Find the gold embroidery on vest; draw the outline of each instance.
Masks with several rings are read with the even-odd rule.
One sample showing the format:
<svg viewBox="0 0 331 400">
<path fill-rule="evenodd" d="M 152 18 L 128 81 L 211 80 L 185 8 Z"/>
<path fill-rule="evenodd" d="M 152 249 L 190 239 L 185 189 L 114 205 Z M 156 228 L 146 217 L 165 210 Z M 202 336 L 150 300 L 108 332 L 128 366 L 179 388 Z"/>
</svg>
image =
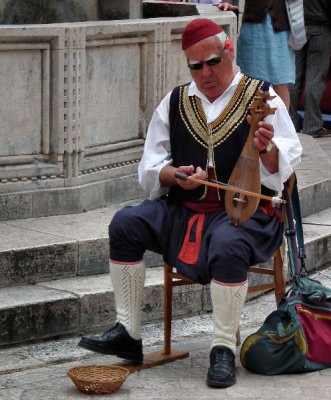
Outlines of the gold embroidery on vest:
<svg viewBox="0 0 331 400">
<path fill-rule="evenodd" d="M 188 86 L 184 86 L 180 88 L 179 105 L 179 110 L 181 118 L 189 132 L 199 144 L 206 148 L 210 146 L 214 148 L 218 146 L 228 138 L 237 128 L 247 116 L 247 110 L 253 101 L 254 95 L 257 89 L 262 87 L 263 82 L 244 76 L 240 80 L 234 94 L 228 104 L 220 115 L 208 125 L 200 99 L 195 96 L 188 96 Z"/>
</svg>

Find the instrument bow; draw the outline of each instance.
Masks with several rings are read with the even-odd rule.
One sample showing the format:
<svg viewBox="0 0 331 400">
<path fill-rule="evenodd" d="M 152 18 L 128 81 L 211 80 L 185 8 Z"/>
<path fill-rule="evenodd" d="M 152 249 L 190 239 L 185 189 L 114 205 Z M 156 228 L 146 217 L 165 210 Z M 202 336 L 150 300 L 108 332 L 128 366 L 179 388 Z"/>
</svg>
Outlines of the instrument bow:
<svg viewBox="0 0 331 400">
<path fill-rule="evenodd" d="M 251 196 L 258 199 L 265 199 L 263 200 L 272 201 L 273 205 L 284 204 L 287 202 L 279 197 L 273 197 L 266 195 L 245 190 L 239 188 L 222 182 L 216 181 L 211 181 L 199 179 L 180 171 L 176 171 L 174 174 L 175 177 L 182 180 L 187 180 L 187 179 L 192 181 L 203 185 L 220 189 L 234 193 L 239 193 L 246 196 Z"/>
</svg>

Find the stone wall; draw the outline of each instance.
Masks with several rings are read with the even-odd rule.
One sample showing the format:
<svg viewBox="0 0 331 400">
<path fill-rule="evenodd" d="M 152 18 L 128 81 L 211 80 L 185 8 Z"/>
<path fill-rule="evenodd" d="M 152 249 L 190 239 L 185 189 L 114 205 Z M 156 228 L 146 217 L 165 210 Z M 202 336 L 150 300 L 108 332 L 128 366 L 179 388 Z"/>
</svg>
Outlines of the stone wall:
<svg viewBox="0 0 331 400">
<path fill-rule="evenodd" d="M 191 80 L 180 47 L 181 31 L 192 17 L 154 18 L 146 20 L 130 20 L 41 25 L 0 26 L 0 220 L 14 219 L 81 212 L 112 203 L 132 199 L 143 194 L 138 186 L 136 173 L 143 146 L 147 126 L 155 108 L 163 96 L 176 85 Z M 212 17 L 226 29 L 230 37 L 235 37 L 236 19 L 234 15 L 222 15 Z"/>
<path fill-rule="evenodd" d="M 0 0 L 0 24 L 25 24 L 71 22 L 93 21 L 100 20 L 142 18 L 142 0 Z"/>
<path fill-rule="evenodd" d="M 100 0 L 16 0 L 0 0 L 0 24 L 32 24 L 41 23 L 45 24 L 49 23 L 68 22 L 78 22 L 99 19 L 98 4 Z"/>
</svg>

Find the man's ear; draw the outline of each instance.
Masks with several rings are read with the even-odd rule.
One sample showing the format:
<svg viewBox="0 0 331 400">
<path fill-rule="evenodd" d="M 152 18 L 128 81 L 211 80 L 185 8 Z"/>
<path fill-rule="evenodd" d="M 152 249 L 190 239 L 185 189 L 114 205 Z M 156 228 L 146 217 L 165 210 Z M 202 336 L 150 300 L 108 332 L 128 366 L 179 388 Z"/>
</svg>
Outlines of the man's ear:
<svg viewBox="0 0 331 400">
<path fill-rule="evenodd" d="M 231 40 L 230 39 L 226 39 L 224 43 L 224 48 L 228 50 L 233 50 L 233 45 Z"/>
</svg>

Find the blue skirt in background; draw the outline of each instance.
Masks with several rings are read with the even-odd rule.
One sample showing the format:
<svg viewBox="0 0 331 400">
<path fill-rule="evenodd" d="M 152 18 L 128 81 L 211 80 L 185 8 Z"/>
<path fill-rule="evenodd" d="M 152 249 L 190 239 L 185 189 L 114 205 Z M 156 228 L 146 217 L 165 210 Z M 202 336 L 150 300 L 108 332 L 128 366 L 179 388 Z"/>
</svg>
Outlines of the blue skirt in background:
<svg viewBox="0 0 331 400">
<path fill-rule="evenodd" d="M 244 23 L 241 28 L 238 40 L 237 57 L 237 63 L 243 73 L 249 76 L 259 79 L 267 81 L 274 85 L 291 83 L 295 83 L 295 54 L 292 48 L 288 46 L 289 31 L 279 32 L 274 32 L 271 22 L 271 18 L 268 14 L 265 23 Z"/>
</svg>

